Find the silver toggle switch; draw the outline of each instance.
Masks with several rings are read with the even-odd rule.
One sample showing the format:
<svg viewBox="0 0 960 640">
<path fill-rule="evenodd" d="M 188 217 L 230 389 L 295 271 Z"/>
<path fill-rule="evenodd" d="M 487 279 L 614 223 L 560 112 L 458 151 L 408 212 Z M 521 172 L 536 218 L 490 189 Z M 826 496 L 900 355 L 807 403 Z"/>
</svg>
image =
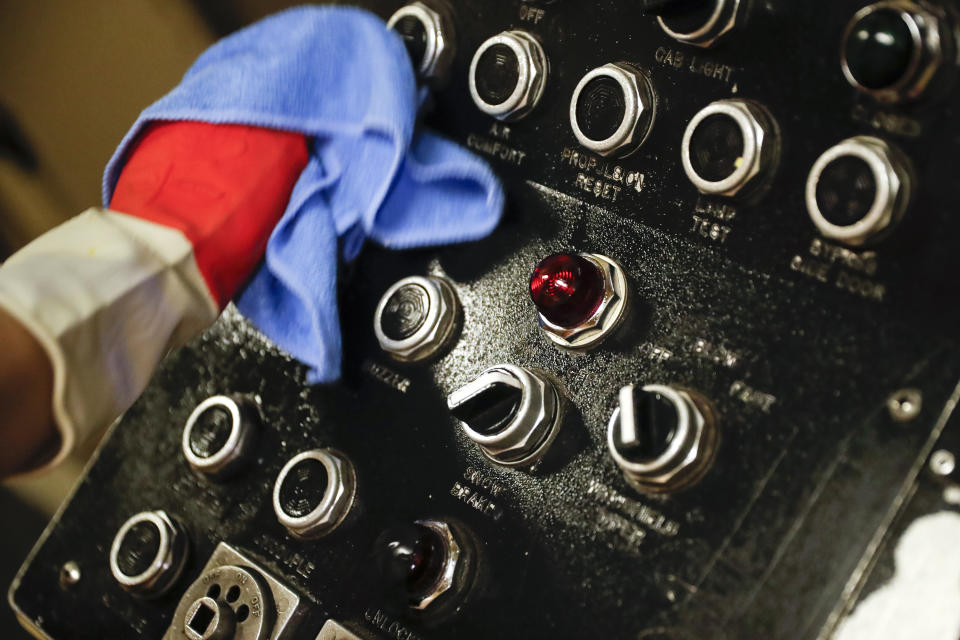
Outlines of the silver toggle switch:
<svg viewBox="0 0 960 640">
<path fill-rule="evenodd" d="M 461 309 L 453 288 L 446 280 L 440 278 L 415 276 L 402 279 L 389 288 L 380 301 L 375 312 L 374 331 L 381 348 L 397 360 L 408 362 L 421 361 L 432 357 L 444 349 L 454 337 L 460 321 Z"/>
<path fill-rule="evenodd" d="M 187 537 L 181 524 L 162 510 L 142 512 L 131 517 L 120 527 L 112 543 L 109 558 L 110 570 L 113 577 L 123 588 L 140 597 L 147 598 L 157 597 L 168 591 L 180 576 L 186 563 L 189 547 Z"/>
<path fill-rule="evenodd" d="M 469 89 L 474 102 L 481 111 L 500 120 L 516 120 L 525 116 L 537 106 L 543 94 L 549 69 L 546 55 L 538 40 L 530 33 L 520 30 L 514 30 L 501 33 L 485 41 L 476 51 L 469 70 Z"/>
<path fill-rule="evenodd" d="M 649 385 L 640 389 L 630 385 L 620 389 L 619 405 L 612 415 L 608 427 L 608 447 L 612 457 L 630 484 L 642 492 L 659 493 L 680 490 L 698 481 L 706 471 L 713 459 L 717 441 L 717 433 L 714 414 L 707 402 L 685 390 L 663 385 Z"/>
<path fill-rule="evenodd" d="M 810 218 L 823 236 L 852 246 L 866 245 L 884 238 L 903 217 L 909 204 L 913 187 L 913 172 L 909 160 L 901 152 L 879 138 L 868 136 L 858 136 L 844 141 L 825 152 L 815 163 L 809 175 L 806 187 L 806 203 Z"/>
<path fill-rule="evenodd" d="M 478 445 L 484 455 L 497 464 L 509 467 L 531 467 L 540 461 L 556 437 L 561 421 L 561 401 L 554 385 L 541 374 L 516 365 L 502 364 L 486 370 L 475 379 L 448 396 L 448 408 L 461 423 L 465 434 Z"/>
<path fill-rule="evenodd" d="M 357 481 L 354 466 L 344 454 L 334 449 L 326 448 L 302 452 L 287 462 L 276 479 L 273 494 L 273 507 L 279 522 L 295 537 L 303 539 L 313 539 L 325 536 L 341 525 L 354 505 L 356 498 Z"/>
<path fill-rule="evenodd" d="M 389 18 L 387 26 L 399 34 L 407 49 L 419 78 L 428 81 L 441 81 L 445 79 L 455 54 L 455 39 L 454 22 L 451 7 L 443 0 L 423 0 L 404 5 Z"/>
<path fill-rule="evenodd" d="M 259 422 L 256 410 L 240 398 L 218 394 L 206 399 L 197 406 L 187 420 L 182 437 L 182 453 L 194 471 L 219 479 L 226 478 L 236 473 L 247 460 L 255 443 Z"/>
</svg>

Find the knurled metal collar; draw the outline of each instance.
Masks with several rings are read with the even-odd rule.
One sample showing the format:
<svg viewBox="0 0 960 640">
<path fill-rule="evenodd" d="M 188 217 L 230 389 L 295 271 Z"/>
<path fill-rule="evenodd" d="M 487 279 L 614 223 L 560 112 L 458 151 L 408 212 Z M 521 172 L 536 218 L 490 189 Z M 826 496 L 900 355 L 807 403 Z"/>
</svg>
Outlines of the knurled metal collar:
<svg viewBox="0 0 960 640">
<path fill-rule="evenodd" d="M 127 520 L 118 531 L 112 542 L 109 558 L 110 571 L 114 579 L 125 589 L 147 598 L 156 597 L 166 592 L 181 574 L 185 565 L 188 553 L 186 537 L 179 524 L 162 510 L 140 512 Z M 119 567 L 119 556 L 124 539 L 134 527 L 145 523 L 154 527 L 158 534 L 157 550 L 146 569 L 139 574 L 131 576 L 124 573 Z"/>
<path fill-rule="evenodd" d="M 342 452 L 329 448 L 301 452 L 289 460 L 281 470 L 275 482 L 272 499 L 275 514 L 279 522 L 294 536 L 303 539 L 315 539 L 327 535 L 342 524 L 354 504 L 356 496 L 356 473 L 352 463 Z M 288 514 L 282 506 L 280 497 L 282 486 L 288 475 L 297 464 L 308 459 L 316 460 L 322 464 L 327 476 L 327 484 L 320 502 L 311 512 L 299 517 Z"/>
<path fill-rule="evenodd" d="M 901 219 L 909 202 L 911 187 L 910 171 L 906 158 L 881 139 L 870 136 L 858 136 L 844 141 L 826 151 L 815 163 L 808 177 L 805 199 L 810 218 L 823 236 L 853 246 L 861 246 L 882 236 L 890 227 Z M 855 157 L 864 161 L 869 167 L 875 181 L 876 191 L 874 202 L 866 214 L 856 223 L 849 225 L 838 225 L 829 221 L 821 211 L 818 202 L 817 191 L 821 175 L 831 163 L 843 157 Z"/>
<path fill-rule="evenodd" d="M 682 165 L 688 177 L 701 193 L 712 195 L 735 196 L 743 190 L 775 163 L 777 150 L 767 148 L 778 146 L 776 125 L 773 119 L 762 106 L 740 99 L 728 99 L 712 103 L 696 114 L 687 127 L 682 142 Z M 691 142 L 694 134 L 703 121 L 712 116 L 721 115 L 731 118 L 739 127 L 743 142 L 742 161 L 731 175 L 721 181 L 710 181 L 699 175 L 693 166 L 691 155 Z"/>
<path fill-rule="evenodd" d="M 501 33 L 488 39 L 478 48 L 473 57 L 469 72 L 469 88 L 473 101 L 480 110 L 489 115 L 502 120 L 515 120 L 524 116 L 536 107 L 543 95 L 549 70 L 548 59 L 539 41 L 526 31 L 514 30 Z M 481 58 L 486 51 L 496 45 L 503 45 L 509 47 L 517 58 L 518 76 L 516 87 L 508 98 L 500 104 L 490 104 L 481 97 L 477 87 L 477 68 Z"/>
<path fill-rule="evenodd" d="M 648 76 L 629 63 L 618 62 L 607 64 L 589 71 L 578 83 L 572 95 L 569 110 L 569 118 L 572 130 L 577 140 L 584 148 L 604 156 L 626 157 L 632 153 L 644 143 L 653 127 L 656 115 L 656 99 L 652 84 Z M 620 86 L 624 100 L 624 115 L 620 125 L 612 135 L 602 140 L 595 140 L 587 136 L 581 128 L 577 112 L 580 99 L 584 90 L 590 82 L 601 77 L 612 78 Z"/>
<path fill-rule="evenodd" d="M 390 287 L 380 300 L 374 315 L 374 332 L 382 349 L 398 360 L 406 362 L 418 362 L 433 357 L 449 343 L 456 330 L 461 312 L 461 307 L 453 288 L 447 281 L 440 278 L 413 276 L 401 280 Z M 408 336 L 399 339 L 388 336 L 383 327 L 384 318 L 389 305 L 395 294 L 406 288 L 411 288 L 419 299 L 421 290 L 426 300 L 426 306 L 419 327 Z"/>
</svg>

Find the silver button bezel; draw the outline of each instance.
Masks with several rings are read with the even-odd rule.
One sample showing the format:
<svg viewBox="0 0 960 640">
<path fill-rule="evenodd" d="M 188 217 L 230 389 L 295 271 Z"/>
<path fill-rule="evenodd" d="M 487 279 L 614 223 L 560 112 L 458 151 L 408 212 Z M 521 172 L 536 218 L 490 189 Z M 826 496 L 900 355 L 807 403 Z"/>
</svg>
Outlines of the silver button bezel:
<svg viewBox="0 0 960 640">
<path fill-rule="evenodd" d="M 901 167 L 899 159 L 889 145 L 881 139 L 870 136 L 859 136 L 845 140 L 829 149 L 819 157 L 811 169 L 806 186 L 805 200 L 811 220 L 824 237 L 854 246 L 861 246 L 879 237 L 901 218 L 909 201 L 910 183 L 909 173 Z M 851 225 L 837 225 L 827 220 L 820 210 L 817 200 L 817 187 L 824 170 L 834 161 L 845 156 L 860 157 L 869 166 L 876 184 L 876 191 L 873 204 L 863 218 Z"/>
<path fill-rule="evenodd" d="M 777 144 L 776 135 L 776 128 L 771 117 L 758 105 L 750 104 L 743 100 L 732 99 L 713 102 L 696 114 L 686 128 L 682 142 L 681 160 L 685 173 L 689 179 L 700 192 L 708 195 L 735 196 L 756 179 L 766 168 L 764 160 L 775 161 L 775 157 L 765 152 L 768 146 Z M 703 121 L 714 115 L 722 115 L 730 117 L 739 127 L 743 143 L 743 162 L 731 175 L 721 181 L 710 181 L 701 177 L 693 166 L 691 155 L 691 143 L 694 134 Z M 761 112 L 755 114 L 754 109 Z"/>
<path fill-rule="evenodd" d="M 473 56 L 469 71 L 469 90 L 474 103 L 483 113 L 502 120 L 516 120 L 526 115 L 538 104 L 543 94 L 549 69 L 546 55 L 538 40 L 527 32 L 518 30 L 504 32 L 494 36 L 482 43 Z M 518 79 L 515 89 L 505 101 L 499 104 L 490 104 L 480 96 L 476 82 L 476 72 L 480 59 L 487 50 L 498 44 L 504 45 L 510 48 L 517 58 L 518 70 Z"/>
<path fill-rule="evenodd" d="M 245 449 L 245 440 L 251 435 L 246 432 L 252 427 L 245 422 L 243 412 L 237 401 L 226 395 L 217 395 L 208 398 L 202 402 L 193 410 L 186 423 L 182 438 L 182 451 L 185 458 L 193 469 L 204 474 L 215 475 L 222 473 L 242 457 Z M 194 453 L 190 444 L 192 432 L 198 419 L 207 411 L 216 407 L 224 408 L 230 414 L 231 422 L 231 429 L 227 440 L 221 448 L 215 454 L 208 457 L 201 457 Z"/>
<path fill-rule="evenodd" d="M 379 344 L 382 349 L 396 359 L 405 362 L 417 362 L 431 358 L 448 345 L 457 327 L 461 308 L 453 288 L 448 282 L 441 278 L 417 276 L 412 276 L 400 280 L 390 287 L 381 298 L 374 314 L 374 332 Z M 418 286 L 427 292 L 427 316 L 418 330 L 407 338 L 398 341 L 389 337 L 383 331 L 381 321 L 390 299 L 401 289 L 408 286 Z"/>
<path fill-rule="evenodd" d="M 453 59 L 455 36 L 453 30 L 453 22 L 448 9 L 438 0 L 434 0 L 435 7 L 422 2 L 413 2 L 398 9 L 388 20 L 387 27 L 392 30 L 399 21 L 406 17 L 415 17 L 424 27 L 427 41 L 424 53 L 417 70 L 419 77 L 425 79 L 439 79 L 445 76 Z"/>
<path fill-rule="evenodd" d="M 609 63 L 590 71 L 581 78 L 572 95 L 569 110 L 570 125 L 577 140 L 584 148 L 604 156 L 613 155 L 624 157 L 631 154 L 645 142 L 653 128 L 656 115 L 656 102 L 651 84 L 646 76 L 622 63 Z M 595 140 L 587 136 L 580 127 L 577 115 L 577 108 L 582 92 L 591 81 L 600 77 L 610 77 L 620 85 L 624 98 L 624 117 L 618 129 L 608 138 L 601 140 Z M 645 111 L 650 111 L 650 120 L 645 129 L 637 140 L 637 131 Z"/>
<path fill-rule="evenodd" d="M 730 31 L 736 26 L 741 0 L 716 0 L 715 8 L 709 19 L 697 30 L 687 33 L 681 33 L 669 28 L 662 17 L 658 17 L 658 23 L 664 32 L 677 41 L 704 48 L 710 47 L 722 36 Z"/>
<path fill-rule="evenodd" d="M 109 563 L 112 576 L 123 588 L 147 597 L 154 597 L 166 592 L 182 571 L 186 561 L 186 550 L 185 541 L 180 539 L 183 535 L 174 521 L 163 510 L 140 512 L 130 518 L 123 524 L 114 537 L 110 550 Z M 157 529 L 159 536 L 157 550 L 148 567 L 138 575 L 132 576 L 123 573 L 119 566 L 119 553 L 124 539 L 131 529 L 141 523 L 149 523 Z"/>
<path fill-rule="evenodd" d="M 857 24 L 864 18 L 878 11 L 885 10 L 893 10 L 898 12 L 909 30 L 913 41 L 913 54 L 908 68 L 898 82 L 891 86 L 878 89 L 871 89 L 861 84 L 851 70 L 845 55 L 842 56 L 841 65 L 844 76 L 853 87 L 881 102 L 892 103 L 915 99 L 927 88 L 943 61 L 943 46 L 940 23 L 937 17 L 917 4 L 909 0 L 886 0 L 865 6 L 856 13 L 846 27 L 842 42 L 846 44 Z"/>
<path fill-rule="evenodd" d="M 301 539 L 314 539 L 325 536 L 341 525 L 354 504 L 356 496 L 356 475 L 353 465 L 345 455 L 334 449 L 326 448 L 306 451 L 294 456 L 284 465 L 275 482 L 272 497 L 273 508 L 278 521 L 294 536 Z M 298 464 L 306 459 L 312 459 L 322 463 L 327 474 L 327 484 L 320 502 L 310 513 L 298 517 L 289 515 L 283 508 L 280 501 L 280 492 L 283 484 L 292 469 Z"/>
</svg>

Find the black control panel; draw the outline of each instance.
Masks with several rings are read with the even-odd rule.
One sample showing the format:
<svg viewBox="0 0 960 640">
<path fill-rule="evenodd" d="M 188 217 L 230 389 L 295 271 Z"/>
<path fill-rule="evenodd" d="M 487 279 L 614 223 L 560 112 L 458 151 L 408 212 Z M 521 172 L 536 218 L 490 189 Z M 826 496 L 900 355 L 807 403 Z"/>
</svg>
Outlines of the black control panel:
<svg viewBox="0 0 960 640">
<path fill-rule="evenodd" d="M 949 0 L 732 0 L 371 2 L 365 3 L 401 34 L 431 98 L 424 121 L 491 162 L 509 193 L 505 220 L 488 240 L 435 250 L 390 252 L 372 246 L 342 272 L 340 295 L 346 368 L 340 384 L 311 388 L 302 367 L 278 350 L 232 308 L 195 343 L 171 355 L 142 398 L 109 433 L 75 492 L 48 528 L 10 590 L 10 601 L 26 627 L 48 638 L 476 638 L 835 639 L 848 616 L 897 573 L 893 552 L 904 531 L 928 514 L 958 510 L 960 433 L 953 411 L 960 394 L 958 204 L 957 5 Z"/>
</svg>

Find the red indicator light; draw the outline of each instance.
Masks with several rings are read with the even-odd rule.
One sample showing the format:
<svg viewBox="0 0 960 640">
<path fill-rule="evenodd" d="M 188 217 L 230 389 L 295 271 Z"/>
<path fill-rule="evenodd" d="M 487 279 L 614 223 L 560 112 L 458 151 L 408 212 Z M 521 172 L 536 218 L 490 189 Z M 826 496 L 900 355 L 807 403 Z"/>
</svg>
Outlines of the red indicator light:
<svg viewBox="0 0 960 640">
<path fill-rule="evenodd" d="M 597 310 L 604 299 L 605 289 L 603 276 L 600 269 L 589 260 L 577 254 L 556 254 L 545 259 L 538 264 L 533 273 L 530 284 L 530 290 L 533 301 L 540 313 L 552 324 L 566 328 L 573 328 L 586 322 Z"/>
</svg>

